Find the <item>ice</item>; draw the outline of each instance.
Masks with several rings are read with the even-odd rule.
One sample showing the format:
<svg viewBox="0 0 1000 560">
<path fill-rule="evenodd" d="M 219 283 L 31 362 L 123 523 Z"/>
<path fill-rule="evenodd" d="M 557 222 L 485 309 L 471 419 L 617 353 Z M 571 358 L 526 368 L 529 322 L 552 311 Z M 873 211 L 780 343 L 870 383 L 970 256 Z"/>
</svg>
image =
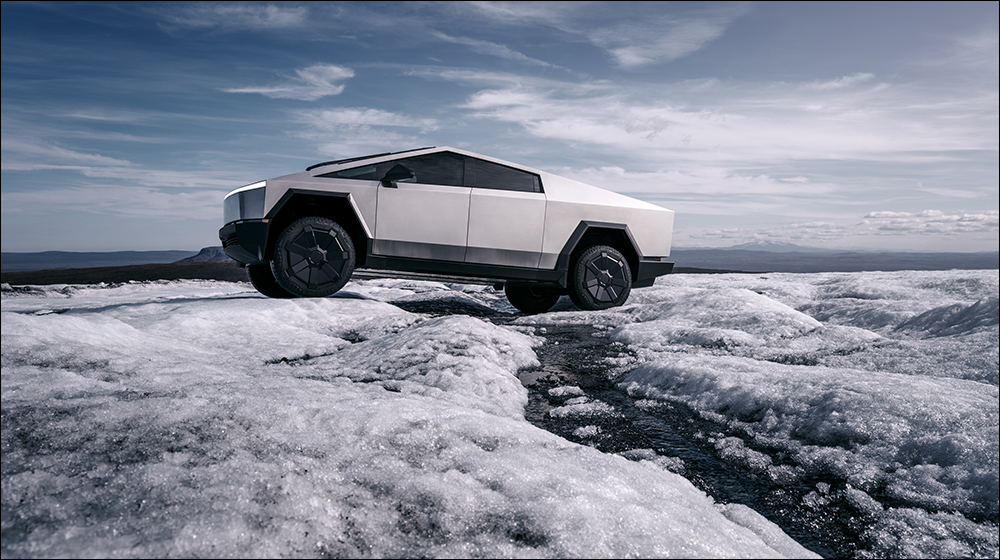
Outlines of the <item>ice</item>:
<svg viewBox="0 0 1000 560">
<path fill-rule="evenodd" d="M 553 408 L 549 411 L 549 415 L 553 417 L 584 416 L 584 417 L 603 416 L 609 416 L 615 414 L 614 408 L 606 403 L 595 400 L 591 400 L 586 397 L 579 397 L 568 400 L 563 406 Z"/>
<path fill-rule="evenodd" d="M 2 304 L 3 491 L 4 555 L 17 556 L 690 556 L 803 556 L 810 555 L 762 517 L 741 504 L 715 504 L 676 473 L 687 474 L 684 462 L 645 448 L 610 456 L 537 429 L 523 419 L 527 393 L 515 377 L 519 369 L 537 367 L 537 346 L 555 330 L 581 325 L 623 349 L 605 371 L 646 415 L 680 405 L 716 428 L 702 437 L 719 459 L 780 484 L 805 486 L 801 507 L 814 511 L 841 500 L 862 527 L 858 557 L 997 557 L 1000 454 L 998 271 L 673 275 L 634 291 L 625 307 L 581 312 L 564 298 L 548 313 L 525 317 L 489 287 L 403 280 L 356 280 L 331 299 L 271 301 L 243 284 L 189 281 L 4 289 Z M 567 399 L 547 414 L 580 423 L 573 434 L 582 440 L 614 437 L 600 419 L 621 413 L 574 384 L 552 388 L 550 396 Z"/>
<path fill-rule="evenodd" d="M 517 369 L 536 364 L 537 336 L 463 314 L 435 318 L 387 303 L 439 299 L 497 309 L 495 292 L 442 285 L 376 281 L 351 283 L 339 297 L 314 300 L 272 300 L 258 296 L 241 283 L 185 282 L 4 291 L 2 303 L 2 484 L 4 556 L 181 557 L 209 556 L 430 557 L 816 557 L 805 549 L 775 540 L 779 528 L 760 519 L 732 521 L 703 493 L 653 460 L 631 460 L 567 441 L 531 425 L 522 416 L 527 392 L 516 379 Z"/>
<path fill-rule="evenodd" d="M 921 272 L 789 275 L 727 275 L 720 277 L 667 277 L 601 322 L 615 326 L 609 338 L 626 344 L 643 362 L 618 381 L 637 399 L 682 402 L 721 427 L 725 436 L 709 439 L 722 459 L 782 481 L 822 477 L 840 481 L 851 502 L 874 521 L 866 554 L 881 556 L 997 556 L 998 476 L 998 276 L 996 271 Z M 772 457 L 792 458 L 791 465 L 772 465 Z"/>
<path fill-rule="evenodd" d="M 1000 320 L 998 313 L 1000 306 L 1000 300 L 997 297 L 981 300 L 969 305 L 963 304 L 952 304 L 934 308 L 902 323 L 896 329 L 900 331 L 905 331 L 939 337 L 965 334 L 980 330 L 988 330 L 989 326 L 997 325 Z"/>
<path fill-rule="evenodd" d="M 965 380 L 930 378 L 888 373 L 875 377 L 863 371 L 770 364 L 744 358 L 672 356 L 669 362 L 649 362 L 622 379 L 632 393 L 647 398 L 676 398 L 697 410 L 722 415 L 730 429 L 739 430 L 750 443 L 760 442 L 794 455 L 797 463 L 810 472 L 821 472 L 850 482 L 854 487 L 870 492 L 884 488 L 889 497 L 934 510 L 949 508 L 973 516 L 997 516 L 998 435 L 997 388 Z M 769 457 L 743 448 L 742 438 L 730 437 L 716 443 L 723 457 L 730 456 L 764 471 L 769 465 Z"/>
<path fill-rule="evenodd" d="M 782 554 L 789 554 L 794 555 L 799 545 L 785 533 L 779 530 L 771 523 L 757 512 L 741 504 L 720 505 L 720 510 L 727 518 L 736 523 L 752 530 L 757 534 L 772 548 Z"/>
</svg>

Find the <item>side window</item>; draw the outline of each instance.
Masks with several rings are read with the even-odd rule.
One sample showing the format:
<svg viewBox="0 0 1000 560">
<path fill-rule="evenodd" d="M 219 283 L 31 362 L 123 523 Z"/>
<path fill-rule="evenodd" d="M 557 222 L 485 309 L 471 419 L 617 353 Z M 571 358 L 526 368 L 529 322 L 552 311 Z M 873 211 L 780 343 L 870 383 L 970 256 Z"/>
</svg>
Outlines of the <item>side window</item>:
<svg viewBox="0 0 1000 560">
<path fill-rule="evenodd" d="M 404 181 L 421 183 L 454 186 L 463 186 L 466 166 L 465 157 L 452 153 L 444 152 L 383 162 L 373 166 L 367 166 L 332 172 L 320 175 L 324 177 L 373 181 L 382 179 L 388 171 L 399 163 L 414 173 L 414 178 Z"/>
<path fill-rule="evenodd" d="M 413 172 L 415 178 L 407 182 L 453 186 L 463 186 L 465 170 L 465 157 L 453 153 L 443 152 L 428 155 L 402 159 L 378 164 L 375 176 L 377 180 L 381 179 L 387 171 L 397 164 L 401 164 Z"/>
<path fill-rule="evenodd" d="M 376 170 L 376 166 L 364 166 L 366 167 L 361 167 L 328 173 L 320 175 L 321 177 L 350 179 L 371 181 L 375 180 Z"/>
<path fill-rule="evenodd" d="M 475 160 L 475 186 L 481 188 L 527 192 L 542 192 L 540 178 L 534 174 L 497 164 L 481 160 Z"/>
</svg>

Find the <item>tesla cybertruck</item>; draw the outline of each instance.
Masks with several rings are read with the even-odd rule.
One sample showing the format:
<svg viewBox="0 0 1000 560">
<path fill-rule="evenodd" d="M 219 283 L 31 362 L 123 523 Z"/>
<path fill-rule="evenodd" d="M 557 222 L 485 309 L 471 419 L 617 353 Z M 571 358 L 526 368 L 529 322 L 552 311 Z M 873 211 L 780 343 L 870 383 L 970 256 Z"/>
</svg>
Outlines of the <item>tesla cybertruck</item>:
<svg viewBox="0 0 1000 560">
<path fill-rule="evenodd" d="M 528 314 L 548 311 L 564 293 L 581 309 L 594 311 L 624 304 L 633 288 L 651 286 L 656 277 L 671 273 L 674 264 L 669 261 L 674 211 L 533 168 L 450 147 L 435 147 L 331 161 L 314 165 L 301 172 L 254 183 L 232 191 L 224 198 L 224 224 L 219 233 L 226 255 L 244 265 L 253 286 L 267 297 L 324 297 L 339 291 L 354 274 L 492 284 L 503 289 L 512 306 Z"/>
</svg>

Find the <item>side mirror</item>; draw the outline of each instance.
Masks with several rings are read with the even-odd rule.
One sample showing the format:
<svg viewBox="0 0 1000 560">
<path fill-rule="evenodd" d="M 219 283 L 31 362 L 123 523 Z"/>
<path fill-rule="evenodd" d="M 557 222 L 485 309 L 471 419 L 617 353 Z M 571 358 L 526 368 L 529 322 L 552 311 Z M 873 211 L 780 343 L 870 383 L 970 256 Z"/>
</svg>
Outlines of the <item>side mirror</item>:
<svg viewBox="0 0 1000 560">
<path fill-rule="evenodd" d="M 396 164 L 385 174 L 381 180 L 382 184 L 386 186 L 395 186 L 391 183 L 408 179 L 414 178 L 413 172 L 401 164 Z"/>
</svg>

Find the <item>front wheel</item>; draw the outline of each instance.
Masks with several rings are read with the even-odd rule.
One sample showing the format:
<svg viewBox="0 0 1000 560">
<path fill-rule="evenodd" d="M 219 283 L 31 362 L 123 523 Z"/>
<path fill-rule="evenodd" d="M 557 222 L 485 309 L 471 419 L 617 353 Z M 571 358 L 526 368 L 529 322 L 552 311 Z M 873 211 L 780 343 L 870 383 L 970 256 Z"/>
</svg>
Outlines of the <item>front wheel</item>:
<svg viewBox="0 0 1000 560">
<path fill-rule="evenodd" d="M 354 245 L 349 235 L 340 225 L 330 219 L 312 216 L 299 219 L 288 226 L 277 238 L 271 265 L 273 274 L 278 284 L 289 293 L 303 297 L 325 297 L 338 291 L 348 282 L 354 270 L 356 257 Z"/>
<path fill-rule="evenodd" d="M 512 305 L 519 310 L 527 314 L 533 314 L 546 312 L 559 300 L 559 294 L 553 288 L 536 288 L 520 286 L 514 286 L 506 285 L 504 288 L 507 298 Z"/>
<path fill-rule="evenodd" d="M 632 276 L 628 262 L 620 252 L 612 247 L 604 245 L 598 245 L 587 248 L 581 252 L 570 272 L 569 294 L 573 302 L 580 308 L 586 310 L 600 310 L 624 304 L 630 293 Z"/>
<path fill-rule="evenodd" d="M 292 298 L 296 296 L 283 288 L 276 281 L 270 264 L 261 264 L 257 265 L 248 265 L 246 268 L 248 278 L 252 285 L 262 294 L 271 298 Z"/>
</svg>

